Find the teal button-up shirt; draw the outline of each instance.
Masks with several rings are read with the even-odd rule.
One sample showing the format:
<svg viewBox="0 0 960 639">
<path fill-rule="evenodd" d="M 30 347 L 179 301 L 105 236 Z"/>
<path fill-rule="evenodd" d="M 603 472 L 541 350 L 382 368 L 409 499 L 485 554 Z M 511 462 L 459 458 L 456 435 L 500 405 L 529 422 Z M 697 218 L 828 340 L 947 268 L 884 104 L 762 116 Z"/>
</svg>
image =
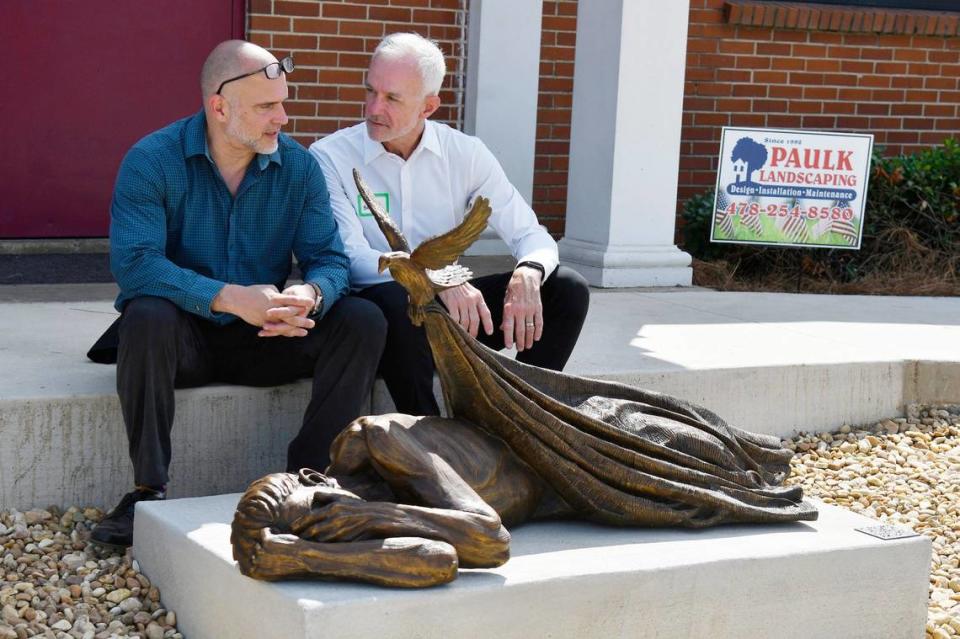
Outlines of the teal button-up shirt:
<svg viewBox="0 0 960 639">
<path fill-rule="evenodd" d="M 111 269 L 121 290 L 115 305 L 120 311 L 130 299 L 144 295 L 167 298 L 183 309 L 224 325 L 237 317 L 210 311 L 211 302 L 225 285 L 273 284 L 282 290 L 291 271 L 291 253 L 295 256 L 305 281 L 317 283 L 324 295 L 324 313 L 348 290 L 349 266 L 329 203 L 329 197 L 322 172 L 314 159 L 295 141 L 281 133 L 277 152 L 258 156 L 251 162 L 235 196 L 231 195 L 207 151 L 205 115 L 202 111 L 147 136 L 132 147 L 121 164 L 112 198 L 110 231 Z"/>
</svg>

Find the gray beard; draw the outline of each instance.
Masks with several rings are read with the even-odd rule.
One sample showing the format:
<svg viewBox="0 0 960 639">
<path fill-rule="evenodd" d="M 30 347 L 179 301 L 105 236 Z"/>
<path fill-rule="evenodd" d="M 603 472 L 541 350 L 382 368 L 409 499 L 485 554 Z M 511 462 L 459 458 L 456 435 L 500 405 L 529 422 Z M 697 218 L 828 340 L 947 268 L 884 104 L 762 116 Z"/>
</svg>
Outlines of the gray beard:
<svg viewBox="0 0 960 639">
<path fill-rule="evenodd" d="M 259 138 L 252 138 L 242 132 L 238 124 L 238 119 L 232 119 L 228 124 L 226 131 L 227 135 L 259 154 L 269 155 L 276 152 L 279 145 L 277 141 L 268 148 L 263 148 L 263 141 Z"/>
</svg>

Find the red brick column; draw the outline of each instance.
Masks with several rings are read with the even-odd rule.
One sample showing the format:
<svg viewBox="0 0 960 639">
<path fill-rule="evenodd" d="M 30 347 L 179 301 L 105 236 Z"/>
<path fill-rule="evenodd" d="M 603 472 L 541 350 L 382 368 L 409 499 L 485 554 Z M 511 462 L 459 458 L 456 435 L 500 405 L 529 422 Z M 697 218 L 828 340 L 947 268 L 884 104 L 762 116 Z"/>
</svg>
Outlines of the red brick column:
<svg viewBox="0 0 960 639">
<path fill-rule="evenodd" d="M 540 73 L 533 199 L 532 205 L 540 220 L 556 238 L 563 235 L 567 193 L 567 179 L 576 34 L 577 0 L 545 0 L 543 8 Z"/>
</svg>

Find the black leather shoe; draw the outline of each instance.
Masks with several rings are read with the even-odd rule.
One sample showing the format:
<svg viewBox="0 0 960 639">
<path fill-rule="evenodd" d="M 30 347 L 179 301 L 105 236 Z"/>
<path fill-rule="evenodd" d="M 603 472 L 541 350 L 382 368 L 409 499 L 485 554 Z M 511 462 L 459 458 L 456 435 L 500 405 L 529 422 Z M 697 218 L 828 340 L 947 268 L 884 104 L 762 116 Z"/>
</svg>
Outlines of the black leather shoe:
<svg viewBox="0 0 960 639">
<path fill-rule="evenodd" d="M 94 528 L 91 533 L 91 540 L 98 544 L 112 547 L 125 548 L 132 545 L 133 537 L 135 504 L 140 501 L 148 501 L 161 500 L 165 499 L 165 493 L 149 490 L 138 489 L 125 495 L 117 506 L 106 515 Z"/>
</svg>

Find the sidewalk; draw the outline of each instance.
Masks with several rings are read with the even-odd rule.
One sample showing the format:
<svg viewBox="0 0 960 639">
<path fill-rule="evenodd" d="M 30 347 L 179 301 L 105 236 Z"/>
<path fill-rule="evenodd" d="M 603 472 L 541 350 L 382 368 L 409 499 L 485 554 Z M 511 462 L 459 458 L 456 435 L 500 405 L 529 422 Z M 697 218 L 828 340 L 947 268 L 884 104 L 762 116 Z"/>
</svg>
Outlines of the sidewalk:
<svg viewBox="0 0 960 639">
<path fill-rule="evenodd" d="M 744 369 L 760 367 L 915 361 L 960 362 L 960 298 L 835 296 L 805 294 L 721 292 L 694 288 L 686 289 L 592 289 L 590 314 L 567 369 L 576 374 L 631 381 L 643 374 L 683 371 Z M 117 288 L 111 284 L 79 284 L 63 286 L 17 286 L 0 288 L 0 354 L 0 399 L 28 398 L 108 392 L 113 390 L 113 367 L 91 364 L 83 354 L 117 315 L 111 304 Z"/>
<path fill-rule="evenodd" d="M 666 392 L 703 404 L 739 427 L 785 436 L 799 430 L 822 430 L 846 423 L 859 424 L 899 414 L 909 401 L 960 401 L 960 299 L 734 293 L 694 289 L 593 290 L 586 328 L 566 370 L 575 374 L 612 379 Z M 89 284 L 62 286 L 0 286 L 0 461 L 0 506 L 45 505 L 63 500 L 109 503 L 126 488 L 125 438 L 116 400 L 114 367 L 87 362 L 84 352 L 117 315 L 112 307 L 114 285 Z M 273 389 L 216 386 L 178 392 L 173 474 L 179 495 L 213 494 L 241 489 L 236 483 L 264 468 L 269 471 L 285 453 L 285 443 L 296 430 L 308 392 L 306 382 Z M 390 409 L 383 387 L 374 392 L 371 413 Z"/>
</svg>

